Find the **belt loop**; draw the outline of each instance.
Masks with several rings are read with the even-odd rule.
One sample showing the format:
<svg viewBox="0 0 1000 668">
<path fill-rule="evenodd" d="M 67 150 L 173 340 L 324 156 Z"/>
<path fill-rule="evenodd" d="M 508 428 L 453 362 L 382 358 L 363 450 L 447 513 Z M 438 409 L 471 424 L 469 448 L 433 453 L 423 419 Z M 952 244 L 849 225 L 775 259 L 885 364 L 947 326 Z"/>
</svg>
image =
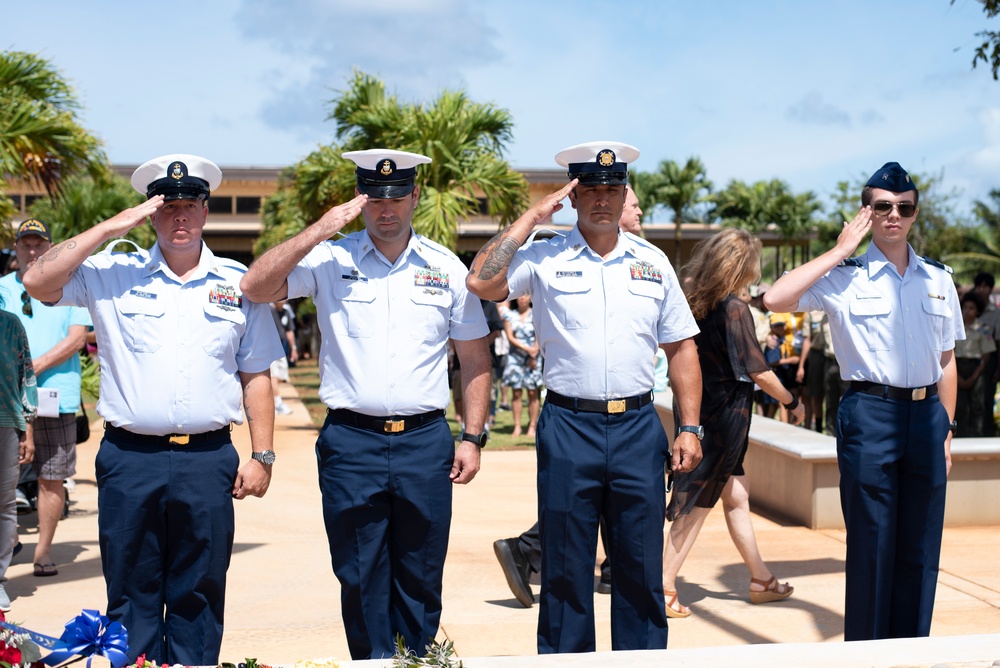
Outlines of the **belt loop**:
<svg viewBox="0 0 1000 668">
<path fill-rule="evenodd" d="M 889 386 L 887 385 L 883 385 L 882 388 L 882 398 L 884 399 L 888 399 L 889 391 Z"/>
<path fill-rule="evenodd" d="M 573 410 L 575 415 L 579 412 L 578 407 L 579 398 L 573 398 Z"/>
</svg>

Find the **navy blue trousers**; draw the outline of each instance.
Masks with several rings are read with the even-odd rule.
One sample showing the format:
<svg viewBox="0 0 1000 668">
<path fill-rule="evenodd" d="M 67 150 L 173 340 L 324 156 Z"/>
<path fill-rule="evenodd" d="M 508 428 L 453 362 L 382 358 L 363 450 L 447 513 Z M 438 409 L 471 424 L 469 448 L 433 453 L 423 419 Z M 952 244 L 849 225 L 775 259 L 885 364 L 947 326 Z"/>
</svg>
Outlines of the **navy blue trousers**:
<svg viewBox="0 0 1000 668">
<path fill-rule="evenodd" d="M 219 442 L 186 447 L 164 448 L 104 437 L 95 461 L 98 496 L 98 523 L 102 565 L 107 587 L 109 619 L 123 623 L 128 632 L 130 662 L 143 653 L 152 661 L 193 665 L 217 665 L 222 640 L 226 579 L 234 539 L 234 513 L 231 493 L 240 459 L 227 434 Z"/>
<path fill-rule="evenodd" d="M 662 584 L 662 563 L 665 498 L 664 470 L 669 443 L 653 405 L 615 415 L 578 412 L 546 403 L 538 424 L 538 497 L 542 553 L 538 643 L 539 654 L 595 651 L 594 576 L 599 520 L 603 515 L 607 529 L 607 542 L 612 568 L 611 618 L 612 646 L 614 650 L 664 649 L 668 641 Z"/>
<path fill-rule="evenodd" d="M 947 476 L 943 449 L 950 422 L 937 396 L 916 402 L 892 400 L 850 390 L 840 403 L 837 430 L 841 501 L 847 532 L 845 641 L 928 636 L 933 610 L 943 527 Z"/>
<path fill-rule="evenodd" d="M 401 634 L 408 647 L 423 656 L 426 645 L 436 636 L 440 620 L 443 567 L 448 545 L 451 516 L 452 486 L 449 476 L 454 460 L 454 440 L 444 418 L 418 428 L 395 434 L 376 433 L 332 421 L 329 416 L 316 443 L 324 516 L 334 572 L 341 584 L 341 607 L 350 653 L 354 660 L 386 658 L 394 655 L 396 634 Z"/>
</svg>

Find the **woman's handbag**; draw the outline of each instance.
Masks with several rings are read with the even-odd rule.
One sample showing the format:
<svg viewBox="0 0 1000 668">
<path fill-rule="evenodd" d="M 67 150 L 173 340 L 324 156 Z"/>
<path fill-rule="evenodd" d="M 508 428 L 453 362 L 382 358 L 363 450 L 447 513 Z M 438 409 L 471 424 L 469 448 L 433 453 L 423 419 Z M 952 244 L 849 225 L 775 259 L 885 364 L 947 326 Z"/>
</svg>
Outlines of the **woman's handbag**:
<svg viewBox="0 0 1000 668">
<path fill-rule="evenodd" d="M 76 415 L 76 443 L 79 444 L 86 442 L 90 436 L 90 425 L 89 418 L 82 401 L 80 407 L 83 415 Z"/>
</svg>

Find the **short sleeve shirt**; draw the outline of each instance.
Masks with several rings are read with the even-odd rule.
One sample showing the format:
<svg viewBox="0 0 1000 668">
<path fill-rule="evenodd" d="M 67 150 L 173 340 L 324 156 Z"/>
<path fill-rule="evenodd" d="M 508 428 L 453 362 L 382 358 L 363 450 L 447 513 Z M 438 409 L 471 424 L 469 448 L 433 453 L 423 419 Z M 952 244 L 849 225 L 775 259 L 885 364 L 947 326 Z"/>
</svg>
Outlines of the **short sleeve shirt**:
<svg viewBox="0 0 1000 668">
<path fill-rule="evenodd" d="M 59 305 L 71 304 L 88 307 L 94 319 L 101 370 L 100 399 L 96 409 L 110 424 L 141 434 L 202 433 L 243 421 L 240 372 L 257 373 L 267 370 L 271 362 L 284 356 L 267 305 L 253 303 L 243 297 L 238 286 L 246 268 L 235 261 L 217 257 L 203 244 L 198 268 L 183 282 L 168 267 L 157 244 L 149 253 L 99 253 L 85 260 L 65 287 Z"/>
<path fill-rule="evenodd" d="M 412 232 L 406 251 L 393 264 L 378 251 L 366 230 L 338 240 L 319 243 L 293 270 L 288 278 L 289 298 L 313 296 L 322 337 L 320 399 L 332 409 L 344 408 L 372 416 L 412 415 L 448 407 L 450 400 L 447 379 L 447 339 L 464 340 L 486 337 L 488 330 L 480 300 L 465 289 L 466 267 L 447 249 Z"/>
<path fill-rule="evenodd" d="M 71 326 L 92 327 L 92 321 L 88 311 L 78 307 L 51 307 L 29 296 L 32 313 L 30 317 L 23 313 L 21 296 L 25 291 L 18 275 L 14 272 L 0 278 L 0 293 L 3 297 L 4 308 L 19 318 L 27 334 L 33 357 L 37 358 L 48 352 L 67 337 Z M 79 355 L 74 354 L 67 360 L 38 374 L 37 383 L 40 388 L 59 390 L 59 412 L 73 414 L 79 409 L 81 398 L 81 367 Z"/>
<path fill-rule="evenodd" d="M 536 337 L 545 360 L 544 381 L 548 388 L 566 396 L 601 400 L 633 396 L 649 391 L 654 386 L 654 367 L 650 363 L 658 346 L 692 337 L 699 331 L 673 269 L 661 250 L 638 237 L 621 231 L 615 249 L 605 258 L 590 249 L 577 225 L 568 234 L 529 243 L 518 251 L 507 272 L 511 300 L 526 293 L 532 296 Z"/>
<path fill-rule="evenodd" d="M 918 257 L 908 245 L 909 261 L 902 277 L 875 244 L 871 243 L 865 254 L 849 260 L 829 272 L 807 289 L 799 303 L 799 309 L 822 309 L 829 317 L 831 339 L 844 380 L 859 380 L 905 388 L 926 386 L 939 381 L 943 374 L 940 359 L 943 352 L 954 349 L 956 340 L 966 338 L 958 297 L 950 273 L 935 263 Z"/>
</svg>

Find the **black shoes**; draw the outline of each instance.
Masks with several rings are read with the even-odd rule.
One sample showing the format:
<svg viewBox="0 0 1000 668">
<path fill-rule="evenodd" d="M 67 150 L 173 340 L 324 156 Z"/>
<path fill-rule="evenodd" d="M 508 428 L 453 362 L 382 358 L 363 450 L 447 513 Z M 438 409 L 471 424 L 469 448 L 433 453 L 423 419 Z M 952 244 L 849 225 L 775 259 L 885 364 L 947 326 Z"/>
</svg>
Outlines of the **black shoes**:
<svg viewBox="0 0 1000 668">
<path fill-rule="evenodd" d="M 534 597 L 530 587 L 530 578 L 531 570 L 528 560 L 519 546 L 517 538 L 509 538 L 495 541 L 493 545 L 495 553 L 505 575 L 509 588 L 519 602 L 525 607 L 529 608 L 533 606 Z"/>
<path fill-rule="evenodd" d="M 601 594 L 611 594 L 611 577 L 610 568 L 606 569 L 602 569 L 601 577 L 596 591 Z"/>
</svg>

